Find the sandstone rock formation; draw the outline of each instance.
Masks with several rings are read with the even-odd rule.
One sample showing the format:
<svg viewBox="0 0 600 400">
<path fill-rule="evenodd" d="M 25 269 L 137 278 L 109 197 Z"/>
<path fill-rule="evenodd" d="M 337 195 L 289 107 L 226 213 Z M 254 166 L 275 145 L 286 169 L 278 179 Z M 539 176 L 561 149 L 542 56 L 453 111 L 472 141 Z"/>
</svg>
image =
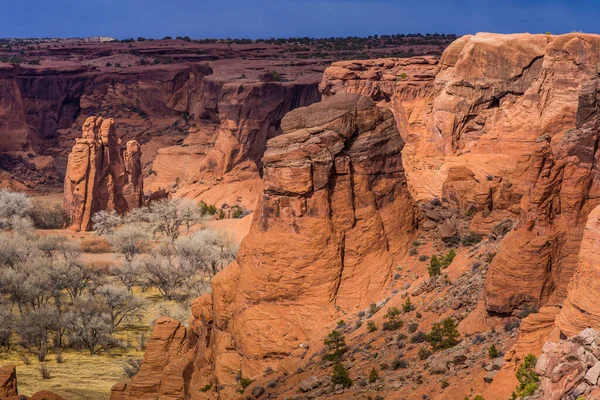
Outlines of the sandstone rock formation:
<svg viewBox="0 0 600 400">
<path fill-rule="evenodd" d="M 16 369 L 15 365 L 6 365 L 0 366 L 0 397 L 5 397 L 14 396 L 18 395 Z"/>
<path fill-rule="evenodd" d="M 267 365 L 285 370 L 300 361 L 308 344 L 319 334 L 319 321 L 333 317 L 336 306 L 346 309 L 365 307 L 381 293 L 391 276 L 394 256 L 406 251 L 413 225 L 413 211 L 402 167 L 401 152 L 403 144 L 390 111 L 375 106 L 371 99 L 357 95 L 340 94 L 322 102 L 290 112 L 281 123 L 284 134 L 269 141 L 264 158 L 264 192 L 249 235 L 242 244 L 237 260 L 212 280 L 212 300 L 204 303 L 212 306 L 212 322 L 204 326 L 199 342 L 208 346 L 209 357 L 194 375 L 195 388 L 207 383 L 202 368 L 210 368 L 220 384 L 235 385 L 232 374 L 240 369 L 249 376 L 260 373 Z"/>
<path fill-rule="evenodd" d="M 235 374 L 241 371 L 244 377 L 259 374 L 267 366 L 281 370 L 291 370 L 303 357 L 312 340 L 321 341 L 320 321 L 331 319 L 336 313 L 335 308 L 352 309 L 366 306 L 380 294 L 391 277 L 394 257 L 406 251 L 413 227 L 413 211 L 402 166 L 401 153 L 403 143 L 390 110 L 377 107 L 370 98 L 341 93 L 322 102 L 290 112 L 282 121 L 283 135 L 270 140 L 263 160 L 265 189 L 249 234 L 243 242 L 237 260 L 212 280 L 212 294 L 198 299 L 194 304 L 191 328 L 194 332 L 193 349 L 194 372 L 187 392 L 194 398 L 201 396 L 199 389 L 210 383 L 224 384 L 233 395 L 236 388 Z"/>
<path fill-rule="evenodd" d="M 135 141 L 129 141 L 122 156 L 119 148 L 120 142 L 116 136 L 113 119 L 105 119 L 98 117 L 89 117 L 83 125 L 83 135 L 81 139 L 77 139 L 69 158 L 64 188 L 64 197 L 65 211 L 70 218 L 72 231 L 91 230 L 91 219 L 94 213 L 103 210 L 114 210 L 120 213 L 142 206 L 144 202 L 140 162 L 141 152 L 139 144 Z"/>
<path fill-rule="evenodd" d="M 139 372 L 130 383 L 120 383 L 113 386 L 111 393 L 111 400 L 118 400 L 154 398 L 158 395 L 161 400 L 173 399 L 174 400 L 182 398 L 191 370 L 187 369 L 190 361 L 186 359 L 187 342 L 186 329 L 180 322 L 166 317 L 161 317 L 155 321 L 155 326 L 145 352 L 142 365 Z"/>
<path fill-rule="evenodd" d="M 598 184 L 598 141 L 600 133 L 600 36 L 575 33 L 561 36 L 480 34 L 459 39 L 448 48 L 439 62 L 423 57 L 404 60 L 376 60 L 336 63 L 326 71 L 321 87 L 325 101 L 289 112 L 280 125 L 284 134 L 270 139 L 262 161 L 264 193 L 260 196 L 251 231 L 242 244 L 237 260 L 212 279 L 212 293 L 194 301 L 188 339 L 187 365 L 179 364 L 179 375 L 185 375 L 183 393 L 196 399 L 212 397 L 215 389 L 200 391 L 212 384 L 223 396 L 232 395 L 237 387 L 235 378 L 259 376 L 267 366 L 279 372 L 288 372 L 307 359 L 307 347 L 320 343 L 325 333 L 321 327 L 337 318 L 336 309 L 354 310 L 383 295 L 397 257 L 406 251 L 414 228 L 427 220 L 420 228 L 438 229 L 425 207 L 414 208 L 415 201 L 439 199 L 445 208 L 470 219 L 470 229 L 502 241 L 485 277 L 484 305 L 489 315 L 517 316 L 522 308 L 538 310 L 523 320 L 520 341 L 506 359 L 518 359 L 528 352 L 538 353 L 543 343 L 598 324 L 594 260 L 598 220 Z M 452 237 L 458 229 L 447 224 L 439 229 Z M 211 162 L 212 166 L 232 165 Z"/>
</svg>

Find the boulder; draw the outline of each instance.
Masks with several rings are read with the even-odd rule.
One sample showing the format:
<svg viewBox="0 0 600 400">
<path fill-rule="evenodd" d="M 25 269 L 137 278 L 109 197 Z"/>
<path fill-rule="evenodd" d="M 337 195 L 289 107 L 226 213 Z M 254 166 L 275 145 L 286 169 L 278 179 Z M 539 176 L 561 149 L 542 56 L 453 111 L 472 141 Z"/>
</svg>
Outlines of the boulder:
<svg viewBox="0 0 600 400">
<path fill-rule="evenodd" d="M 301 382 L 299 386 L 299 390 L 302 392 L 307 392 L 320 386 L 321 382 L 319 380 L 316 376 L 312 376 L 307 379 Z"/>
</svg>

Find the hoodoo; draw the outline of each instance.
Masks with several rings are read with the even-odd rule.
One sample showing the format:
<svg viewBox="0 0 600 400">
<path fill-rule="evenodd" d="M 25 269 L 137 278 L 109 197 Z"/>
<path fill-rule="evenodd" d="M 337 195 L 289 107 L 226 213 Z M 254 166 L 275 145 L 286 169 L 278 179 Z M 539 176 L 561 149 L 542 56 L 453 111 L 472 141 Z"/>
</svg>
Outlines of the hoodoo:
<svg viewBox="0 0 600 400">
<path fill-rule="evenodd" d="M 90 117 L 84 122 L 82 138 L 77 139 L 68 160 L 64 189 L 64 202 L 66 213 L 70 218 L 72 231 L 86 231 L 92 228 L 91 219 L 93 214 L 101 210 L 114 210 L 121 213 L 140 207 L 144 204 L 143 189 L 143 182 L 141 174 L 141 146 L 135 141 L 129 141 L 123 154 L 120 153 L 120 142 L 116 135 L 113 119 L 104 119 L 100 117 Z"/>
</svg>

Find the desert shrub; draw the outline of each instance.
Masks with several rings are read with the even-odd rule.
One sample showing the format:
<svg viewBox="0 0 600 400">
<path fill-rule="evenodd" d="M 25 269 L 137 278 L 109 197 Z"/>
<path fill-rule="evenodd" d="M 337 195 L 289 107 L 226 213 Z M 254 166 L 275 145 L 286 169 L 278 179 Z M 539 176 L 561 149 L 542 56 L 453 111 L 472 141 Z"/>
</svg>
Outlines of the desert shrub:
<svg viewBox="0 0 600 400">
<path fill-rule="evenodd" d="M 485 342 L 485 338 L 483 335 L 479 334 L 478 334 L 474 336 L 473 335 L 472 341 L 471 339 L 472 344 L 480 344 L 484 342 Z"/>
<path fill-rule="evenodd" d="M 369 377 L 368 379 L 369 383 L 373 383 L 377 381 L 379 379 L 379 375 L 376 369 L 374 368 L 372 368 L 369 373 Z"/>
<path fill-rule="evenodd" d="M 419 257 L 419 261 L 423 262 L 428 260 L 430 258 L 426 255 L 420 255 Z"/>
<path fill-rule="evenodd" d="M 371 303 L 369 307 L 368 314 L 368 316 L 371 316 L 378 312 L 381 308 L 380 306 L 379 306 L 375 303 Z"/>
<path fill-rule="evenodd" d="M 424 347 L 421 347 L 418 352 L 418 355 L 420 360 L 424 360 L 428 358 L 431 355 L 431 351 Z"/>
<path fill-rule="evenodd" d="M 42 379 L 46 380 L 51 379 L 51 375 L 46 364 L 45 363 L 41 363 L 40 366 L 40 374 Z"/>
<path fill-rule="evenodd" d="M 539 378 L 535 371 L 535 367 L 537 360 L 535 356 L 531 354 L 528 354 L 518 368 L 516 373 L 516 377 L 519 382 L 516 389 L 513 393 L 513 398 L 519 397 L 521 398 L 533 395 L 539 386 Z"/>
<path fill-rule="evenodd" d="M 538 310 L 536 306 L 534 306 L 526 305 L 522 311 L 520 311 L 519 316 L 521 318 L 525 318 L 531 314 L 534 314 L 538 312 Z"/>
<path fill-rule="evenodd" d="M 425 332 L 418 331 L 410 338 L 411 343 L 422 343 L 426 341 L 427 339 L 427 334 L 423 333 Z"/>
<path fill-rule="evenodd" d="M 324 340 L 324 344 L 328 347 L 328 351 L 325 356 L 325 359 L 330 361 L 339 362 L 344 354 L 348 351 L 343 334 L 336 330 L 332 330 Z"/>
<path fill-rule="evenodd" d="M 390 307 L 384 317 L 389 320 L 383 323 L 382 329 L 387 331 L 400 329 L 404 323 L 398 319 L 401 312 L 397 307 Z"/>
<path fill-rule="evenodd" d="M 504 328 L 505 332 L 510 332 L 520 326 L 520 320 L 515 318 L 516 319 L 511 319 L 507 320 L 504 324 Z"/>
<path fill-rule="evenodd" d="M 438 258 L 436 257 L 438 256 L 432 256 L 430 261 L 430 265 L 428 267 L 428 272 L 430 277 L 438 276 L 442 274 L 441 273 L 442 264 Z"/>
<path fill-rule="evenodd" d="M 349 374 L 345 367 L 340 363 L 336 363 L 333 367 L 332 376 L 331 374 L 332 383 L 336 384 L 340 384 L 347 388 L 351 387 L 353 383 L 349 376 Z"/>
<path fill-rule="evenodd" d="M 279 73 L 275 71 L 271 71 L 271 73 L 270 73 L 273 80 L 274 81 L 281 81 L 281 77 L 280 73 Z"/>
<path fill-rule="evenodd" d="M 499 353 L 496 347 L 492 343 L 492 345 L 488 350 L 488 354 L 489 358 L 494 359 L 492 358 L 497 358 L 499 355 Z"/>
<path fill-rule="evenodd" d="M 378 329 L 377 328 L 376 324 L 372 321 L 368 321 L 367 324 L 367 331 L 370 332 L 374 332 Z"/>
<path fill-rule="evenodd" d="M 111 253 L 112 249 L 108 240 L 102 237 L 92 238 L 85 239 L 80 242 L 80 247 L 82 252 L 87 253 L 95 254 L 104 253 Z"/>
<path fill-rule="evenodd" d="M 434 350 L 448 349 L 458 344 L 458 337 L 460 336 L 455 323 L 451 318 L 446 318 L 440 323 L 434 323 L 431 331 L 427 336 L 427 341 L 430 343 Z"/>
<path fill-rule="evenodd" d="M 58 229 L 65 228 L 69 222 L 68 217 L 64 210 L 62 204 L 55 202 L 48 204 L 38 200 L 33 200 L 33 205 L 27 214 L 32 221 L 34 226 L 38 229 Z"/>
<path fill-rule="evenodd" d="M 462 245 L 466 247 L 471 246 L 478 243 L 482 241 L 482 236 L 479 234 L 475 232 L 468 232 L 467 234 L 462 237 L 461 241 Z"/>
<path fill-rule="evenodd" d="M 382 329 L 385 331 L 392 331 L 397 330 L 401 328 L 403 324 L 403 321 L 397 320 L 391 320 L 389 321 L 385 321 L 382 325 Z"/>
<path fill-rule="evenodd" d="M 418 248 L 416 247 L 411 247 L 409 250 L 409 255 L 413 256 L 418 254 Z"/>
<path fill-rule="evenodd" d="M 417 331 L 419 324 L 415 322 L 412 322 L 408 324 L 407 329 L 409 333 L 413 333 Z"/>
<path fill-rule="evenodd" d="M 123 365 L 123 369 L 128 378 L 132 378 L 139 373 L 140 367 L 141 369 L 142 360 L 140 359 L 131 359 L 131 358 L 126 361 L 125 365 Z"/>
<path fill-rule="evenodd" d="M 396 357 L 392 362 L 391 367 L 394 370 L 402 369 L 406 369 L 408 366 L 408 365 L 407 361 L 400 357 Z"/>
<path fill-rule="evenodd" d="M 445 268 L 451 264 L 454 259 L 456 255 L 456 253 L 454 249 L 451 249 L 442 259 L 442 268 Z"/>
<path fill-rule="evenodd" d="M 244 210 L 239 206 L 235 206 L 232 214 L 232 218 L 236 219 L 242 217 Z"/>
<path fill-rule="evenodd" d="M 213 386 L 213 384 L 211 383 L 209 383 L 207 384 L 200 389 L 201 392 L 208 392 Z"/>
<path fill-rule="evenodd" d="M 104 210 L 95 213 L 92 217 L 92 222 L 94 231 L 99 235 L 107 235 L 112 233 L 114 229 L 118 226 L 123 222 L 121 216 L 114 211 L 109 212 Z"/>
<path fill-rule="evenodd" d="M 403 311 L 406 313 L 414 310 L 415 308 L 411 301 L 410 297 L 407 297 L 402 307 L 403 307 Z"/>
<path fill-rule="evenodd" d="M 437 206 L 441 206 L 442 203 L 440 199 L 438 198 L 433 198 L 430 202 L 430 204 L 437 207 Z"/>
<path fill-rule="evenodd" d="M 33 206 L 31 199 L 26 194 L 18 192 L 12 192 L 5 189 L 0 189 L 0 221 L 7 221 L 13 217 L 26 217 L 30 212 Z"/>
</svg>

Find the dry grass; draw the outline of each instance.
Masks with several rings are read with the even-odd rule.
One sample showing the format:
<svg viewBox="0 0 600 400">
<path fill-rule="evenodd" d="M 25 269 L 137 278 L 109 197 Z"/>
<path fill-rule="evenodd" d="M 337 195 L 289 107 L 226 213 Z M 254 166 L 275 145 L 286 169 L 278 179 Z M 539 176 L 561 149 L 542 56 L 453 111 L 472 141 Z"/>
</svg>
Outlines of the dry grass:
<svg viewBox="0 0 600 400">
<path fill-rule="evenodd" d="M 17 346 L 9 352 L 5 350 L 0 350 L 0 364 L 7 364 L 11 363 L 17 365 L 17 373 L 19 394 L 31 395 L 40 390 L 49 390 L 69 400 L 104 400 L 109 398 L 111 387 L 116 383 L 129 380 L 123 368 L 127 363 L 128 358 L 141 359 L 144 353 L 139 347 L 138 338 L 141 333 L 145 333 L 148 340 L 155 320 L 162 315 L 167 315 L 188 322 L 190 306 L 179 304 L 173 301 L 163 301 L 155 290 L 143 292 L 137 287 L 133 290 L 136 296 L 146 298 L 149 302 L 142 320 L 118 330 L 113 336 L 128 345 L 123 349 L 111 349 L 93 356 L 86 351 L 78 351 L 70 349 L 62 349 L 62 363 L 56 362 L 56 354 L 52 351 L 47 358 L 46 363 L 51 379 L 43 379 L 40 372 L 40 363 L 35 356 L 28 353 L 23 349 Z M 30 365 L 25 365 L 21 356 L 26 353 L 30 361 Z"/>
<path fill-rule="evenodd" d="M 85 253 L 91 253 L 95 254 L 102 253 L 111 253 L 112 249 L 107 239 L 100 237 L 94 237 L 90 238 L 84 239 L 80 241 L 81 250 Z"/>
<path fill-rule="evenodd" d="M 20 394 L 31 395 L 40 390 L 49 390 L 69 400 L 93 400 L 108 399 L 111 387 L 116 383 L 128 379 L 122 367 L 126 364 L 127 358 L 142 358 L 144 353 L 134 348 L 127 351 L 117 351 L 91 356 L 87 353 L 67 349 L 63 350 L 63 363 L 57 363 L 54 352 L 50 354 L 46 362 L 51 378 L 46 380 L 42 379 L 40 372 L 40 363 L 31 356 L 31 365 L 25 365 L 21 359 L 19 351 L 1 352 L 0 359 L 3 364 L 12 363 L 17 366 L 18 388 Z"/>
</svg>

